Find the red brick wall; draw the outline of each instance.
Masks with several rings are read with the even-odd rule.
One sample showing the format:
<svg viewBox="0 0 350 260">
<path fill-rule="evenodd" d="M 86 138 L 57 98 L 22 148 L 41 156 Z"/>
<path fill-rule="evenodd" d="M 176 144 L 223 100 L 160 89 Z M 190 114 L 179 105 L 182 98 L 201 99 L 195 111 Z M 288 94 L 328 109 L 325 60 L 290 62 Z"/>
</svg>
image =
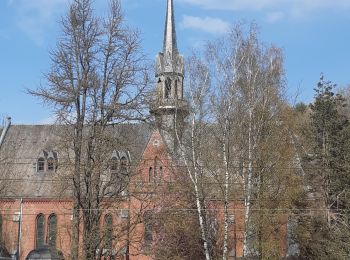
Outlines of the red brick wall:
<svg viewBox="0 0 350 260">
<path fill-rule="evenodd" d="M 36 219 L 39 214 L 44 214 L 45 220 L 45 239 L 47 239 L 48 225 L 48 219 L 51 214 L 56 214 L 57 218 L 57 248 L 63 252 L 69 252 L 70 238 L 70 233 L 71 213 L 72 203 L 68 201 L 59 201 L 40 199 L 28 200 L 30 199 L 24 199 L 22 203 L 22 235 L 20 241 L 20 253 L 21 251 L 20 259 L 26 259 L 25 258 L 31 250 L 35 249 Z M 10 202 L 0 202 L 3 219 L 5 220 L 3 224 L 4 228 L 3 236 L 6 242 L 6 246 L 9 251 L 12 252 L 16 251 L 18 243 L 18 227 L 19 223 L 12 220 L 16 212 L 20 212 L 21 208 L 20 200 L 14 200 Z"/>
</svg>

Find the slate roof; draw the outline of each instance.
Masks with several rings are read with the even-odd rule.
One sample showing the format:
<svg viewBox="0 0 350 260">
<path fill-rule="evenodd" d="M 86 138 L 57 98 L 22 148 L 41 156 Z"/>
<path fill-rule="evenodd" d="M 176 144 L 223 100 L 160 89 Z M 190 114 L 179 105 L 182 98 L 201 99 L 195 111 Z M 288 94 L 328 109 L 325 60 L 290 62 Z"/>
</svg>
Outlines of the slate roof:
<svg viewBox="0 0 350 260">
<path fill-rule="evenodd" d="M 60 139 L 59 132 L 63 126 L 51 125 L 11 125 L 5 137 L 3 144 L 0 149 L 0 159 L 6 162 L 6 165 L 2 164 L 3 171 L 0 170 L 1 178 L 11 179 L 9 183 L 11 187 L 6 195 L 10 197 L 12 196 L 28 198 L 35 198 L 40 197 L 44 198 L 57 197 L 58 195 L 52 181 L 60 173 L 59 169 L 55 172 L 38 172 L 36 169 L 36 163 L 39 156 L 43 150 L 49 151 L 55 150 Z M 116 138 L 122 140 L 119 146 L 115 150 L 124 151 L 129 151 L 132 165 L 137 163 L 150 137 L 153 128 L 149 125 L 145 124 L 123 124 L 111 127 L 111 135 Z"/>
</svg>

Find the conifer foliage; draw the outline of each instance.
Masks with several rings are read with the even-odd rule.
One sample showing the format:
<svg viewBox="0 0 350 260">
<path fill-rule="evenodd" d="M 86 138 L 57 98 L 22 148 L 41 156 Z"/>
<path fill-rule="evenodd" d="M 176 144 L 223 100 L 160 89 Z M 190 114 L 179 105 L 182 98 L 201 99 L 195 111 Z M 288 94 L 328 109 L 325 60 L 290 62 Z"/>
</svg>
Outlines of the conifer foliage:
<svg viewBox="0 0 350 260">
<path fill-rule="evenodd" d="M 304 159 L 307 177 L 307 188 L 306 194 L 307 202 L 305 206 L 309 209 L 313 209 L 311 215 L 299 216 L 300 224 L 297 228 L 297 234 L 300 246 L 300 259 L 349 259 L 349 254 L 348 245 L 350 241 L 349 238 L 349 200 L 350 184 L 349 180 L 350 172 L 349 164 L 350 144 L 349 140 L 350 134 L 350 127 L 348 118 L 342 112 L 345 105 L 345 100 L 343 96 L 335 93 L 336 84 L 326 80 L 322 74 L 315 90 L 315 98 L 314 103 L 310 105 L 311 112 L 308 123 L 304 126 L 309 130 L 304 131 L 304 139 L 310 139 L 311 143 L 310 148 L 310 152 Z"/>
</svg>

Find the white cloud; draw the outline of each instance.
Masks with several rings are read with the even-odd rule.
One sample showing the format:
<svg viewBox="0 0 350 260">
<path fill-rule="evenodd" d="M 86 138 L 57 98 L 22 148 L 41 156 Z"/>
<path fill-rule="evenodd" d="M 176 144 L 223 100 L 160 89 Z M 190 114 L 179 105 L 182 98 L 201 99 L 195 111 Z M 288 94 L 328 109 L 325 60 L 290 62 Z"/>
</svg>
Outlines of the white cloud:
<svg viewBox="0 0 350 260">
<path fill-rule="evenodd" d="M 203 8 L 209 9 L 224 10 L 259 10 L 273 8 L 279 8 L 283 7 L 287 8 L 290 7 L 302 9 L 328 8 L 350 8 L 350 0 L 178 0 L 178 1 L 189 4 L 199 6 Z"/>
<path fill-rule="evenodd" d="M 57 21 L 53 18 L 59 13 L 60 13 L 70 0 L 8 0 L 8 4 L 16 10 L 16 23 L 19 28 L 33 41 L 38 45 L 42 45 L 45 39 L 45 31 Z"/>
<path fill-rule="evenodd" d="M 221 19 L 210 17 L 204 17 L 204 18 L 192 16 L 188 16 L 184 15 L 180 25 L 181 25 L 182 28 L 199 30 L 215 34 L 219 34 L 227 32 L 229 30 L 230 24 Z"/>
<path fill-rule="evenodd" d="M 267 21 L 271 23 L 279 21 L 284 18 L 290 18 L 297 21 L 311 16 L 313 12 L 333 10 L 350 10 L 350 0 L 177 0 L 181 3 L 197 6 L 204 9 L 230 11 L 246 11 L 263 12 L 266 16 Z"/>
</svg>

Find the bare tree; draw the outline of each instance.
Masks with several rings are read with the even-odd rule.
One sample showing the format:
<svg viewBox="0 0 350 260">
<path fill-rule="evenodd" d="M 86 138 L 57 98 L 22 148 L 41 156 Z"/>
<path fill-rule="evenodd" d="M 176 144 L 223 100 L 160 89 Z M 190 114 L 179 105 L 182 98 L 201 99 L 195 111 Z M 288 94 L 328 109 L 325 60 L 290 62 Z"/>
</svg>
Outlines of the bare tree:
<svg viewBox="0 0 350 260">
<path fill-rule="evenodd" d="M 49 86 L 27 91 L 31 94 L 40 98 L 46 103 L 51 105 L 57 117 L 57 122 L 65 127 L 60 140 L 66 153 L 64 157 L 72 188 L 74 205 L 71 255 L 72 259 L 78 259 L 80 217 L 82 217 L 83 235 L 83 259 L 96 259 L 100 241 L 100 226 L 102 210 L 108 208 L 111 204 L 109 199 L 121 197 L 121 192 L 126 189 L 129 169 L 123 169 L 113 176 L 107 176 L 112 152 L 117 147 L 116 140 L 112 134 L 114 125 L 129 121 L 143 118 L 144 108 L 141 104 L 144 97 L 144 90 L 148 83 L 147 68 L 144 57 L 141 53 L 140 49 L 138 33 L 126 26 L 119 1 L 115 0 L 110 1 L 110 12 L 107 18 L 99 18 L 94 15 L 91 0 L 74 0 L 70 6 L 67 14 L 62 20 L 62 35 L 57 44 L 57 48 L 51 52 L 52 66 L 50 71 L 46 76 Z"/>
<path fill-rule="evenodd" d="M 288 166 L 293 160 L 291 143 L 282 136 L 289 136 L 288 129 L 291 117 L 287 117 L 288 106 L 283 99 L 284 76 L 282 52 L 273 46 L 267 48 L 259 41 L 256 25 L 252 24 L 245 32 L 245 26 L 237 25 L 223 38 L 208 44 L 206 50 L 207 64 L 210 74 L 211 84 L 214 88 L 212 92 L 211 119 L 215 127 L 216 144 L 212 146 L 219 157 L 215 161 L 219 161 L 215 164 L 218 182 L 222 188 L 222 199 L 224 207 L 223 230 L 223 246 L 222 255 L 224 260 L 228 258 L 228 241 L 229 211 L 230 203 L 243 195 L 244 203 L 244 219 L 245 223 L 243 241 L 243 255 L 248 256 L 254 254 L 262 255 L 268 251 L 262 244 L 261 235 L 270 234 L 270 238 L 279 236 L 267 230 L 273 219 L 276 223 L 281 222 L 283 214 L 275 214 L 268 212 L 281 205 L 288 211 L 291 207 L 292 196 L 287 198 L 283 195 L 290 194 L 286 180 L 292 181 L 295 176 L 294 171 Z M 285 194 L 281 193 L 280 187 L 285 187 Z M 271 217 L 270 213 L 277 217 Z M 265 222 L 260 221 L 264 218 Z"/>
<path fill-rule="evenodd" d="M 192 187 L 205 258 L 210 259 L 214 256 L 211 241 L 208 205 L 213 195 L 221 201 L 223 206 L 223 222 L 222 254 L 223 259 L 227 259 L 229 250 L 229 237 L 230 206 L 242 196 L 244 200 L 243 256 L 255 255 L 276 257 L 281 252 L 276 239 L 282 235 L 283 220 L 292 206 L 293 191 L 287 183 L 298 183 L 293 170 L 289 165 L 294 157 L 288 131 L 290 120 L 287 116 L 288 107 L 283 99 L 284 76 L 283 71 L 283 59 L 280 49 L 273 47 L 267 48 L 259 42 L 256 26 L 252 25 L 245 33 L 243 26 L 237 25 L 223 38 L 207 44 L 204 55 L 195 55 L 187 62 L 187 81 L 189 92 L 190 113 L 188 123 L 188 132 L 180 146 L 180 155 Z M 278 207 L 285 209 L 284 214 L 275 214 Z M 272 226 L 279 226 L 274 231 L 268 228 Z"/>
<path fill-rule="evenodd" d="M 249 29 L 246 36 L 239 30 L 234 33 L 243 36 L 237 49 L 238 53 L 237 82 L 236 94 L 239 100 L 238 113 L 241 124 L 239 138 L 238 154 L 243 158 L 244 174 L 245 231 L 244 238 L 244 256 L 257 254 L 261 257 L 275 257 L 279 255 L 280 251 L 278 246 L 273 247 L 281 233 L 280 228 L 268 230 L 272 226 L 282 222 L 282 214 L 278 212 L 278 208 L 285 209 L 285 215 L 291 207 L 292 197 L 288 198 L 284 196 L 289 193 L 294 174 L 293 169 L 289 166 L 293 159 L 291 144 L 288 137 L 288 125 L 289 121 L 284 112 L 287 106 L 283 99 L 284 77 L 282 51 L 275 47 L 266 47 L 259 41 L 256 26 L 252 25 Z"/>
<path fill-rule="evenodd" d="M 239 100 L 237 93 L 237 85 L 239 69 L 242 63 L 242 57 L 239 57 L 239 49 L 243 40 L 243 36 L 238 30 L 239 27 L 235 27 L 225 38 L 218 39 L 217 41 L 209 43 L 206 50 L 209 66 L 211 69 L 212 79 L 217 91 L 213 92 L 211 109 L 217 126 L 216 138 L 219 144 L 217 152 L 220 156 L 220 161 L 217 165 L 219 171 L 217 172 L 219 180 L 223 185 L 224 218 L 223 221 L 224 228 L 223 239 L 223 259 L 227 259 L 228 255 L 228 221 L 229 216 L 228 209 L 230 200 L 229 195 L 229 190 L 233 188 L 230 183 L 237 174 L 233 167 L 237 165 L 237 160 L 241 158 L 237 155 L 237 136 L 242 126 L 241 122 L 237 116 Z"/>
<path fill-rule="evenodd" d="M 179 146 L 179 150 L 181 161 L 184 164 L 186 173 L 192 186 L 201 236 L 203 243 L 204 255 L 207 260 L 211 259 L 210 248 L 210 244 L 206 219 L 206 204 L 204 191 L 202 184 L 204 175 L 203 170 L 203 159 L 201 155 L 203 151 L 203 142 L 205 135 L 205 130 L 208 123 L 206 121 L 208 113 L 208 102 L 210 81 L 209 72 L 205 64 L 194 54 L 189 59 L 187 63 L 187 69 L 188 73 L 187 77 L 187 81 L 189 92 L 190 111 L 188 129 L 188 136 L 183 139 L 182 141 L 176 129 L 176 135 Z"/>
</svg>

